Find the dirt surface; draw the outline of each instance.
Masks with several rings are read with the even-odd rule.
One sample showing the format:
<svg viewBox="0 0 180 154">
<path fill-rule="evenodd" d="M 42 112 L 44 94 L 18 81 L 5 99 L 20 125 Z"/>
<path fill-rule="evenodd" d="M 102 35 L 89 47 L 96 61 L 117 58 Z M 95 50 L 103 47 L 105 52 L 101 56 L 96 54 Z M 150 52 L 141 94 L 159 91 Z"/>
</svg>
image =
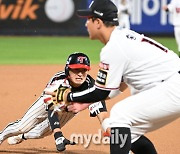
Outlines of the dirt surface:
<svg viewBox="0 0 180 154">
<path fill-rule="evenodd" d="M 0 116 L 0 131 L 9 123 L 21 118 L 34 101 L 36 100 L 41 93 L 49 79 L 58 71 L 63 69 L 63 66 L 55 65 L 38 65 L 24 66 L 19 65 L 15 66 L 0 66 L 0 107 L 1 111 Z M 148 134 L 147 135 L 152 141 L 155 145 L 157 149 L 159 154 L 180 154 L 180 120 L 176 120 L 170 124 L 158 130 Z M 20 144 L 11 146 L 5 141 L 0 145 L 0 153 L 8 154 L 11 153 L 23 154 L 48 153 L 57 153 L 52 135 L 41 139 L 34 139 L 25 141 Z M 65 136 L 68 138 L 74 133 L 77 134 L 88 134 L 86 135 L 97 134 L 98 136 L 98 131 L 101 127 L 97 119 L 95 118 L 90 118 L 88 110 L 85 110 L 80 113 L 74 118 L 66 125 L 62 129 Z M 84 148 L 85 144 L 80 144 L 73 146 L 67 146 L 67 150 L 62 153 L 73 154 L 85 153 L 94 154 L 109 154 L 109 144 L 100 144 L 98 145 L 91 142 L 90 146 L 88 148 Z M 123 94 L 112 100 L 107 102 L 107 106 L 108 110 L 109 110 L 117 100 L 125 98 L 129 95 L 129 91 L 127 89 Z M 98 68 L 94 64 L 90 73 L 94 78 Z"/>
</svg>

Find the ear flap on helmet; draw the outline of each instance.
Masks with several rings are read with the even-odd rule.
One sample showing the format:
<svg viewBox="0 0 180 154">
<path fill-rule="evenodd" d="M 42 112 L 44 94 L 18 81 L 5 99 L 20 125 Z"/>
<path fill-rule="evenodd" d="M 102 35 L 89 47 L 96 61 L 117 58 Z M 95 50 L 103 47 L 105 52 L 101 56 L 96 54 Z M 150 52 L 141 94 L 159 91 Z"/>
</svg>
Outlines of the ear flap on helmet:
<svg viewBox="0 0 180 154">
<path fill-rule="evenodd" d="M 65 70 L 65 74 L 67 78 L 69 75 L 69 69 L 67 64 L 66 63 Z"/>
</svg>

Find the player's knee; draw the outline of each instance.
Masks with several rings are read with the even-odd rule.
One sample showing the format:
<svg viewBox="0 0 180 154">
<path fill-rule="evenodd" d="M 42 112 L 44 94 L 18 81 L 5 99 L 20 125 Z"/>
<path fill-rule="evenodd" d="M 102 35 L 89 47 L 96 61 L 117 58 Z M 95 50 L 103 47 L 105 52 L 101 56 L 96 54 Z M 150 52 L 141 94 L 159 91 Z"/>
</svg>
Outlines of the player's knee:
<svg viewBox="0 0 180 154">
<path fill-rule="evenodd" d="M 24 127 L 21 126 L 23 126 L 21 122 L 18 122 L 17 124 L 13 126 L 13 129 L 16 130 L 17 133 L 24 133 L 25 132 Z"/>
<path fill-rule="evenodd" d="M 29 126 L 19 125 L 17 128 L 17 129 L 19 132 L 20 133 L 25 133 L 32 129 L 33 128 Z"/>
<path fill-rule="evenodd" d="M 125 110 L 124 109 L 122 110 L 121 108 L 113 107 L 111 110 L 110 115 L 111 123 L 113 126 L 114 127 L 125 127 L 130 128 L 132 124 L 131 123 L 131 119 L 129 113 Z"/>
</svg>

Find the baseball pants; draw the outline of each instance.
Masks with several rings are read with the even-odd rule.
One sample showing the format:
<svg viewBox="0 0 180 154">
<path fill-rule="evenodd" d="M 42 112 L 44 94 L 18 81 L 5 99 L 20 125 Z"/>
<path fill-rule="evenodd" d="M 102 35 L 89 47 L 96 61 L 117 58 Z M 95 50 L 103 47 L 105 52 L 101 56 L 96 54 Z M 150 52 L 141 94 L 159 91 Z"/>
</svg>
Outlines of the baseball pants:
<svg viewBox="0 0 180 154">
<path fill-rule="evenodd" d="M 125 127 L 130 128 L 131 132 L 131 141 L 132 143 L 136 141 L 140 136 L 148 132 L 150 132 L 166 125 L 167 124 L 180 117 L 180 74 L 178 73 L 177 73 L 165 81 L 160 83 L 158 86 L 129 97 L 119 102 L 113 106 L 110 113 L 111 127 Z"/>
<path fill-rule="evenodd" d="M 12 136 L 15 136 L 20 134 L 24 134 L 24 136 L 26 139 L 35 138 L 41 138 L 48 135 L 52 133 L 52 130 L 51 130 L 48 118 L 48 113 L 46 110 L 46 106 L 44 103 L 44 99 L 47 97 L 42 96 L 38 98 L 21 119 L 14 122 L 8 124 L 0 134 L 0 138 L 2 141 Z M 63 113 L 63 115 L 60 111 L 59 115 L 59 119 L 62 127 L 71 119 L 75 116 L 74 114 L 67 112 Z"/>
</svg>

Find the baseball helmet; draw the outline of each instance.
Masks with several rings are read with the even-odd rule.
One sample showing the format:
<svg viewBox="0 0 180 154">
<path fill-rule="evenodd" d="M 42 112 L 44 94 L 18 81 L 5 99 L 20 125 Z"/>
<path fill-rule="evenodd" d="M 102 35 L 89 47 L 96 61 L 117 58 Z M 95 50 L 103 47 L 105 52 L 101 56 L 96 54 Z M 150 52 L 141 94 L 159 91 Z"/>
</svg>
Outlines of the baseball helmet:
<svg viewBox="0 0 180 154">
<path fill-rule="evenodd" d="M 69 56 L 66 63 L 65 68 L 65 73 L 67 77 L 69 74 L 69 69 L 74 69 L 83 68 L 89 70 L 90 70 L 90 61 L 88 57 L 88 56 L 83 53 L 77 52 L 79 53 L 74 53 L 70 55 Z"/>
</svg>

